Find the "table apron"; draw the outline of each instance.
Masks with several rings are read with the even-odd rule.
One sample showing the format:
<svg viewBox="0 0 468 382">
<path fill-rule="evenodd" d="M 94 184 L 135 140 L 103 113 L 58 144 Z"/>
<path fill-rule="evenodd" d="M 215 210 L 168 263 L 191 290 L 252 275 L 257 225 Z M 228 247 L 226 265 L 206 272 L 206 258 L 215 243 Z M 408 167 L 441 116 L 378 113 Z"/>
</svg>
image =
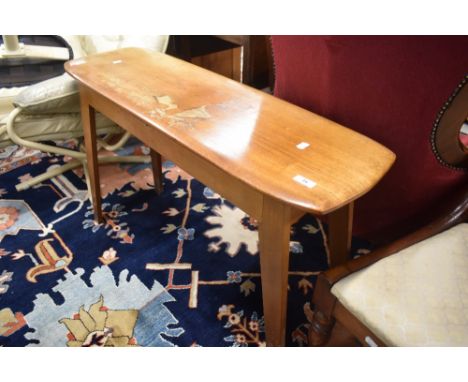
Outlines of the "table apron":
<svg viewBox="0 0 468 382">
<path fill-rule="evenodd" d="M 174 163 L 211 189 L 227 199 L 255 219 L 261 222 L 263 203 L 263 194 L 213 164 L 162 132 L 105 97 L 81 84 L 79 89 L 88 101 L 89 105 L 132 134 L 146 145 Z"/>
</svg>

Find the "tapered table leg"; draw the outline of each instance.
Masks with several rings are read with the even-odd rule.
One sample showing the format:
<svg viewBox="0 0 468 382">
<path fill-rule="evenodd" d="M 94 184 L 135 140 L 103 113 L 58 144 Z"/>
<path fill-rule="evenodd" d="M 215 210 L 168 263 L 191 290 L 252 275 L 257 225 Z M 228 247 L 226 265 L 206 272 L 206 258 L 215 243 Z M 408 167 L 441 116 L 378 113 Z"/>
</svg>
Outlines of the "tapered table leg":
<svg viewBox="0 0 468 382">
<path fill-rule="evenodd" d="M 352 234 L 352 227 L 354 203 L 352 201 L 351 203 L 335 211 L 328 215 L 328 223 L 329 231 L 328 235 L 330 254 L 330 268 L 345 263 L 349 258 L 351 246 Z"/>
<path fill-rule="evenodd" d="M 286 315 L 288 286 L 289 250 L 291 212 L 288 206 L 274 199 L 264 196 L 262 216 L 259 228 L 259 243 L 262 290 L 265 327 L 267 345 L 272 346 L 285 346 Z"/>
<path fill-rule="evenodd" d="M 81 103 L 81 115 L 85 141 L 87 166 L 89 177 L 94 215 L 95 222 L 103 223 L 103 217 L 101 207 L 101 198 L 100 187 L 99 172 L 97 154 L 96 132 L 95 121 L 95 109 L 89 105 L 85 94 L 82 90 L 80 93 Z"/>
<path fill-rule="evenodd" d="M 151 149 L 150 153 L 152 162 L 152 167 L 154 182 L 154 188 L 158 195 L 162 193 L 163 191 L 163 185 L 162 164 L 161 155 L 157 152 L 152 149 Z"/>
</svg>

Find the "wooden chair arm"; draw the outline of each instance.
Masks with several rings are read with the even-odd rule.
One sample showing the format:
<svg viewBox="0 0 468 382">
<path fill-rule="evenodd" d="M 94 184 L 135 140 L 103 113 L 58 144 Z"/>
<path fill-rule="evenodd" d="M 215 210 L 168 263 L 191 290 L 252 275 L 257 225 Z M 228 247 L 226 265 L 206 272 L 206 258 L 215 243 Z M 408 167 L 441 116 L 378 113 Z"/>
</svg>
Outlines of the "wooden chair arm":
<svg viewBox="0 0 468 382">
<path fill-rule="evenodd" d="M 322 273 L 319 277 L 322 279 L 319 284 L 326 284 L 330 288 L 341 279 L 382 259 L 448 229 L 462 222 L 468 222 L 468 187 L 462 187 L 451 199 L 446 202 L 440 210 L 438 217 L 428 224 L 410 234 L 403 237 L 372 252 L 367 255 L 349 261 L 342 265 Z"/>
<path fill-rule="evenodd" d="M 331 289 L 334 284 L 343 278 L 380 260 L 401 250 L 437 234 L 462 222 L 468 222 L 468 188 L 464 187 L 443 205 L 437 218 L 428 224 L 410 234 L 405 236 L 366 255 L 356 259 L 351 260 L 342 265 L 329 270 L 319 275 L 314 289 L 313 302 L 315 306 L 314 311 L 308 312 L 308 318 L 311 323 L 309 331 L 309 345 L 314 346 L 323 346 L 328 340 L 335 321 L 335 309 L 340 305 L 337 301 L 336 297 L 331 293 Z"/>
</svg>

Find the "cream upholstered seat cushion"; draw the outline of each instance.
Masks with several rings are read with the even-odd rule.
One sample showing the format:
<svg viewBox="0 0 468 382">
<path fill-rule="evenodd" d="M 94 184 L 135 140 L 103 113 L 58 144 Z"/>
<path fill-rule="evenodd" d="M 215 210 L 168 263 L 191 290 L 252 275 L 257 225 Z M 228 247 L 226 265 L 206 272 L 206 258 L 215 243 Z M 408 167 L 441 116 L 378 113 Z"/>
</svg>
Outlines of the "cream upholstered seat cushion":
<svg viewBox="0 0 468 382">
<path fill-rule="evenodd" d="M 30 141 L 64 140 L 63 139 L 77 138 L 83 136 L 80 113 L 64 113 L 62 114 L 49 114 L 27 115 L 19 115 L 15 121 L 15 130 L 19 136 Z M 122 132 L 121 128 L 100 113 L 96 113 L 96 126 L 98 135 L 115 134 Z M 7 116 L 0 118 L 0 148 L 5 147 L 12 144 L 12 143 L 6 131 L 2 127 L 6 126 Z"/>
<path fill-rule="evenodd" d="M 442 233 L 409 247 L 343 279 L 334 285 L 331 291 L 343 305 L 385 343 L 391 346 L 468 346 L 468 224 L 464 223 L 456 226 Z"/>
<path fill-rule="evenodd" d="M 67 74 L 61 75 L 24 88 L 0 89 L 1 104 L 8 112 L 15 106 L 19 106 L 24 109 L 15 120 L 15 132 L 24 139 L 31 141 L 60 140 L 81 137 L 83 133 L 81 122 L 79 96 L 77 84 L 75 80 Z M 101 114 L 96 113 L 96 124 L 98 135 L 120 133 L 121 129 L 113 122 Z M 0 114 L 0 148 L 7 146 L 12 143 L 5 129 L 9 113 Z"/>
<path fill-rule="evenodd" d="M 1 119 L 8 115 L 14 108 L 13 101 L 15 97 L 25 89 L 28 87 L 15 87 L 13 88 L 0 88 L 0 119 Z"/>
<path fill-rule="evenodd" d="M 22 107 L 22 114 L 29 114 L 33 115 L 40 114 L 80 113 L 80 107 L 79 90 L 77 81 L 65 73 L 61 75 L 29 86 L 21 92 L 14 98 L 13 103 L 16 107 Z"/>
</svg>

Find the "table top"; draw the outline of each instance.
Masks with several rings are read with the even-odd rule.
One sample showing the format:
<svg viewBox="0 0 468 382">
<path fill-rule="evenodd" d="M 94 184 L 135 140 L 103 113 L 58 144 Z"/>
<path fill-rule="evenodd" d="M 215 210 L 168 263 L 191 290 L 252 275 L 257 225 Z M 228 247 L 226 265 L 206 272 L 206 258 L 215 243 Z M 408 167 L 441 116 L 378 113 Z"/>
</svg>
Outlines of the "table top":
<svg viewBox="0 0 468 382">
<path fill-rule="evenodd" d="M 209 71 L 167 55 L 138 48 L 125 48 L 70 61 L 65 64 L 66 71 L 84 85 L 124 108 L 151 126 L 161 131 L 229 174 L 263 193 L 302 210 L 320 215 L 325 214 L 345 205 L 369 191 L 389 169 L 395 160 L 395 155 L 382 145 L 356 132 L 292 104 Z"/>
</svg>

